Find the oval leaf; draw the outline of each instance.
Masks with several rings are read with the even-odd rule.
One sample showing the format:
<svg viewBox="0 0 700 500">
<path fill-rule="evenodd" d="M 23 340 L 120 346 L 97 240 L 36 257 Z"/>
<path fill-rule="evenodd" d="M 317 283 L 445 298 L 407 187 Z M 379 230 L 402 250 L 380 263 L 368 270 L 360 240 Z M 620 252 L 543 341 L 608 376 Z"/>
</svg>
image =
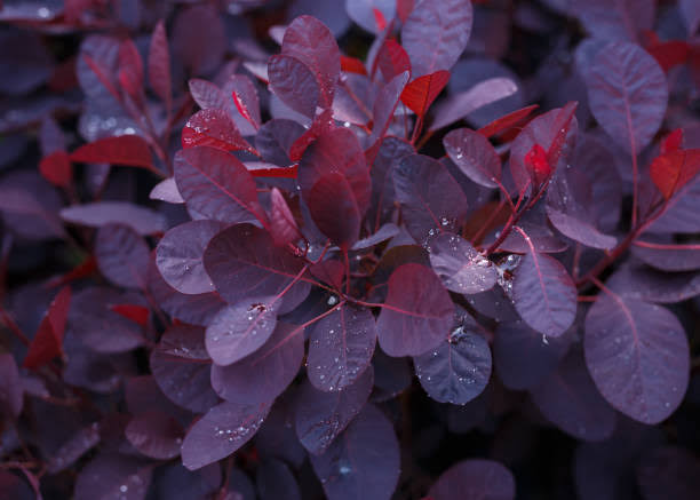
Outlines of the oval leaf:
<svg viewBox="0 0 700 500">
<path fill-rule="evenodd" d="M 430 261 L 433 269 L 448 290 L 463 294 L 474 294 L 490 290 L 496 283 L 498 276 L 495 267 L 492 262 L 480 253 L 468 242 L 459 236 L 451 233 L 443 233 L 430 242 Z"/>
</svg>

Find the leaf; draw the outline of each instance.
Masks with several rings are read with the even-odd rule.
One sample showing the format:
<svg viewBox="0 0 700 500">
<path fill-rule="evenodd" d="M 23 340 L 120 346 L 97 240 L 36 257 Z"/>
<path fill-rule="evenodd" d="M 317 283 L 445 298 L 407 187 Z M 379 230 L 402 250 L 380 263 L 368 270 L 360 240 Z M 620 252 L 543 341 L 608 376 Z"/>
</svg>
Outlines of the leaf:
<svg viewBox="0 0 700 500">
<path fill-rule="evenodd" d="M 261 500 L 277 500 L 283 498 L 286 500 L 302 500 L 302 494 L 299 485 L 295 476 L 286 463 L 277 459 L 273 458 L 264 460 L 259 466 L 256 473 L 256 481 L 258 486 L 258 490 Z"/>
<path fill-rule="evenodd" d="M 431 266 L 447 289 L 454 292 L 464 294 L 473 294 L 487 291 L 495 285 L 498 277 L 496 270 L 491 261 L 482 255 L 467 241 L 455 234 L 444 232 L 429 242 Z"/>
<path fill-rule="evenodd" d="M 379 147 L 371 169 L 372 191 L 370 207 L 367 216 L 367 220 L 373 223 L 375 231 L 384 222 L 392 221 L 392 216 L 396 208 L 394 203 L 395 199 L 395 192 L 393 180 L 393 171 L 396 165 L 401 158 L 415 153 L 413 146 L 405 140 L 393 137 L 386 137 L 378 143 Z"/>
<path fill-rule="evenodd" d="M 650 168 L 650 177 L 665 199 L 669 199 L 695 178 L 700 170 L 700 149 L 693 149 L 691 150 L 679 150 L 670 152 L 657 157 L 653 161 Z"/>
<path fill-rule="evenodd" d="M 30 345 L 26 356 L 22 364 L 23 368 L 36 369 L 47 364 L 56 357 L 61 355 L 63 351 L 62 347 L 68 313 L 70 307 L 71 297 L 71 289 L 67 286 L 62 288 L 54 298 L 42 320 L 36 333 Z"/>
<path fill-rule="evenodd" d="M 242 134 L 247 135 L 251 132 L 257 131 L 261 127 L 260 106 L 259 99 L 256 88 L 250 78 L 245 75 L 234 74 L 229 79 L 224 87 L 224 90 L 231 90 L 231 94 L 234 105 L 240 116 L 250 127 L 243 128 L 239 123 Z M 247 130 L 252 127 L 252 131 Z M 234 116 L 234 119 L 238 117 Z"/>
<path fill-rule="evenodd" d="M 204 268 L 203 257 L 205 249 L 212 238 L 226 227 L 222 222 L 208 220 L 198 220 L 184 223 L 169 230 L 160 241 L 156 249 L 156 264 L 161 275 L 168 284 L 180 292 L 186 294 L 200 294 L 214 291 L 214 286 Z"/>
<path fill-rule="evenodd" d="M 658 130 L 665 116 L 668 98 L 668 90 L 665 75 L 652 56 L 635 44 L 624 42 L 611 42 L 600 49 L 594 58 L 586 79 L 590 108 L 592 113 L 600 125 L 612 138 L 621 147 L 631 154 L 639 154 L 650 142 Z"/>
<path fill-rule="evenodd" d="M 71 466 L 82 456 L 100 443 L 100 427 L 99 423 L 95 422 L 80 429 L 63 442 L 48 461 L 46 468 L 50 474 L 55 474 L 64 470 Z"/>
<path fill-rule="evenodd" d="M 687 449 L 672 445 L 665 445 L 645 453 L 637 467 L 636 476 L 638 486 L 645 500 L 662 500 L 666 498 L 685 499 L 689 500 L 696 496 L 700 483 L 700 461 L 694 453 Z"/>
<path fill-rule="evenodd" d="M 499 462 L 481 459 L 471 459 L 458 462 L 441 475 L 429 491 L 429 496 L 434 500 L 474 500 L 478 499 L 501 500 L 515 500 L 515 480 L 511 472 Z"/>
<path fill-rule="evenodd" d="M 147 235 L 165 231 L 165 219 L 163 215 L 154 211 L 126 202 L 117 202 L 105 201 L 72 206 L 65 208 L 60 211 L 61 218 L 68 222 L 89 227 L 98 228 L 111 224 L 122 224 L 132 227 L 138 234 Z"/>
<path fill-rule="evenodd" d="M 424 75 L 413 80 L 405 87 L 401 95 L 401 101 L 419 117 L 424 117 L 431 105 L 445 87 L 450 77 L 449 71 L 441 70 L 430 74 Z"/>
<path fill-rule="evenodd" d="M 154 169 L 151 152 L 148 143 L 140 137 L 135 135 L 123 135 L 115 137 L 106 137 L 84 145 L 79 148 L 70 154 L 70 160 L 75 162 L 90 163 L 105 163 L 150 169 Z"/>
<path fill-rule="evenodd" d="M 217 365 L 213 366 L 211 372 L 211 383 L 216 393 L 225 400 L 243 404 L 270 404 L 286 389 L 296 376 L 301 366 L 304 355 L 304 342 L 303 335 L 292 325 L 278 323 L 276 328 L 266 343 L 251 355 L 238 362 L 224 367 Z"/>
<path fill-rule="evenodd" d="M 272 119 L 265 123 L 259 130 L 255 138 L 255 145 L 264 160 L 276 165 L 285 166 L 289 165 L 293 163 L 289 156 L 291 147 L 305 132 L 305 128 L 297 122 L 286 119 Z"/>
<path fill-rule="evenodd" d="M 550 256 L 538 253 L 533 247 L 531 242 L 527 242 L 531 248 L 521 261 L 514 273 L 512 285 L 512 296 L 516 310 L 525 322 L 532 328 L 545 335 L 552 337 L 557 337 L 563 334 L 572 324 L 575 318 L 577 309 L 577 292 L 572 279 L 562 264 Z"/>
<path fill-rule="evenodd" d="M 331 393 L 318 390 L 308 381 L 301 387 L 295 415 L 295 429 L 299 440 L 306 450 L 315 455 L 323 454 L 327 449 L 361 410 L 365 405 L 372 390 L 373 382 L 373 372 L 371 368 L 364 371 L 353 384 L 340 391 Z"/>
<path fill-rule="evenodd" d="M 208 352 L 215 364 L 222 366 L 230 365 L 244 358 L 263 346 L 275 329 L 277 322 L 277 311 L 279 303 L 275 297 L 252 297 L 222 309 L 214 318 L 207 328 L 205 341 Z"/>
<path fill-rule="evenodd" d="M 184 200 L 179 192 L 174 177 L 169 177 L 154 186 L 149 195 L 150 199 L 158 200 L 173 204 L 183 204 Z"/>
<path fill-rule="evenodd" d="M 214 109 L 227 109 L 227 100 L 221 89 L 214 83 L 202 79 L 195 78 L 188 80 L 188 87 L 192 98 L 203 110 Z"/>
<path fill-rule="evenodd" d="M 321 91 L 316 77 L 310 68 L 297 58 L 287 55 L 275 55 L 270 58 L 268 65 L 268 72 L 271 91 L 283 101 L 288 107 L 301 114 L 310 118 L 314 118 L 321 99 Z"/>
<path fill-rule="evenodd" d="M 330 173 L 319 178 L 310 190 L 307 200 L 311 216 L 318 227 L 331 241 L 346 251 L 356 242 L 359 237 L 361 223 L 362 219 L 358 205 L 351 187 L 347 180 L 341 173 Z"/>
<path fill-rule="evenodd" d="M 222 459 L 232 454 L 252 438 L 258 430 L 269 412 L 269 407 L 265 405 L 238 404 L 229 402 L 224 402 L 212 408 L 199 420 L 194 424 L 185 437 L 182 446 L 182 455 L 183 465 L 190 470 L 195 470 Z"/>
<path fill-rule="evenodd" d="M 174 418 L 162 412 L 156 411 L 150 411 L 134 416 L 130 421 L 125 430 L 125 435 L 127 439 L 139 452 L 148 457 L 160 460 L 165 460 L 177 457 L 180 453 L 180 448 L 184 431 Z"/>
<path fill-rule="evenodd" d="M 39 166 L 39 170 L 42 176 L 52 184 L 58 187 L 66 188 L 71 185 L 73 174 L 72 166 L 68 154 L 64 151 L 57 151 L 41 159 Z"/>
<path fill-rule="evenodd" d="M 345 73 L 350 73 L 367 76 L 367 71 L 364 64 L 361 60 L 354 57 L 347 56 L 341 55 L 341 71 Z"/>
<path fill-rule="evenodd" d="M 488 188 L 496 188 L 501 179 L 501 161 L 495 149 L 484 135 L 466 128 L 461 128 L 449 132 L 442 141 L 448 155 L 461 171 L 475 183 Z"/>
<path fill-rule="evenodd" d="M 227 50 L 227 35 L 223 20 L 218 11 L 213 5 L 199 4 L 178 11 L 172 26 L 172 37 L 174 57 L 191 73 L 197 75 L 212 74 L 220 67 Z"/>
<path fill-rule="evenodd" d="M 419 77 L 440 70 L 449 70 L 457 61 L 466 47 L 471 33 L 473 17 L 472 7 L 469 0 L 446 0 L 438 4 L 431 2 L 424 2 L 418 3 L 404 23 L 401 32 L 402 43 L 410 57 L 414 76 Z"/>
<path fill-rule="evenodd" d="M 395 40 L 391 38 L 387 38 L 381 47 L 376 57 L 376 65 L 380 70 L 385 81 L 389 82 L 397 76 L 405 72 L 411 73 L 411 66 L 409 56 L 401 45 Z"/>
<path fill-rule="evenodd" d="M 515 82 L 508 78 L 491 78 L 475 85 L 468 90 L 451 96 L 444 100 L 435 108 L 433 121 L 428 131 L 438 130 L 464 118 L 473 112 L 492 103 L 506 98 L 516 93 L 518 88 Z"/>
<path fill-rule="evenodd" d="M 109 224 L 100 228 L 97 233 L 94 250 L 99 270 L 108 280 L 117 285 L 127 288 L 136 288 L 145 289 L 147 284 L 146 279 L 150 262 L 150 250 L 146 242 L 135 230 L 128 226 L 116 224 Z"/>
<path fill-rule="evenodd" d="M 143 61 L 137 47 L 132 40 L 128 39 L 121 43 L 119 48 L 118 67 L 118 76 L 122 89 L 133 99 L 139 101 L 143 94 L 144 72 Z"/>
<path fill-rule="evenodd" d="M 656 5 L 653 0 L 592 0 L 588 2 L 572 5 L 572 13 L 576 15 L 588 32 L 597 38 L 604 40 L 625 40 L 633 42 L 637 40 L 641 31 L 653 29 Z"/>
<path fill-rule="evenodd" d="M 23 391 L 18 368 L 14 358 L 11 353 L 0 353 L 0 414 L 4 417 L 17 418 L 21 413 L 23 405 Z"/>
<path fill-rule="evenodd" d="M 633 243 L 632 254 L 646 264 L 662 271 L 690 271 L 700 269 L 700 247 L 696 244 L 675 244 L 671 243 L 667 244 L 637 240 Z"/>
<path fill-rule="evenodd" d="M 190 209 L 207 218 L 224 222 L 245 222 L 257 220 L 266 223 L 266 218 L 258 200 L 255 182 L 245 166 L 233 156 L 219 150 L 200 146 L 179 151 L 175 156 L 174 173 L 178 189 Z"/>
<path fill-rule="evenodd" d="M 295 219 L 284 197 L 278 188 L 272 188 L 270 195 L 271 200 L 270 219 L 270 233 L 276 245 L 281 246 L 289 244 L 293 244 L 302 238 L 302 236 Z"/>
<path fill-rule="evenodd" d="M 487 138 L 489 138 L 507 131 L 519 123 L 527 119 L 532 112 L 536 110 L 539 106 L 535 104 L 514 111 L 503 116 L 480 128 L 477 132 Z"/>
<path fill-rule="evenodd" d="M 303 262 L 280 247 L 275 246 L 270 235 L 265 231 L 249 225 L 235 225 L 221 232 L 211 240 L 204 253 L 204 261 L 205 269 L 222 297 L 232 304 L 248 297 L 278 295 L 290 285 L 292 286 L 285 294 L 285 303 L 280 309 L 281 313 L 289 312 L 305 299 L 309 291 L 309 284 L 303 280 L 291 285 L 294 278 L 303 269 Z"/>
<path fill-rule="evenodd" d="M 345 305 L 340 307 L 314 325 L 309 337 L 309 348 L 307 360 L 307 374 L 311 382 L 317 389 L 328 392 L 341 391 L 358 380 L 370 364 L 375 347 L 377 333 L 374 315 L 367 309 Z"/>
<path fill-rule="evenodd" d="M 149 489 L 153 468 L 151 464 L 145 460 L 113 453 L 103 452 L 93 459 L 82 468 L 76 480 L 73 499 L 78 500 L 93 500 L 97 498 L 118 498 L 126 500 L 141 500 L 145 498 Z"/>
<path fill-rule="evenodd" d="M 374 122 L 371 134 L 367 143 L 370 144 L 370 148 L 377 145 L 384 136 L 390 125 L 404 89 L 409 77 L 409 72 L 404 72 L 397 75 L 381 88 L 375 100 L 373 108 L 373 118 Z"/>
<path fill-rule="evenodd" d="M 609 438 L 614 432 L 616 420 L 616 413 L 600 395 L 589 374 L 580 351 L 574 351 L 561 361 L 557 370 L 544 379 L 543 383 L 532 390 L 532 397 L 535 404 L 546 418 L 565 432 L 578 439 L 586 441 L 601 441 Z"/>
<path fill-rule="evenodd" d="M 487 341 L 479 335 L 469 331 L 460 326 L 436 349 L 414 357 L 414 362 L 416 374 L 422 386 L 431 398 L 439 402 L 463 405 L 472 400 L 482 393 L 489 381 L 491 374 L 491 353 Z"/>
<path fill-rule="evenodd" d="M 365 500 L 386 500 L 390 499 L 397 485 L 399 475 L 400 459 L 399 445 L 392 425 L 379 409 L 372 405 L 367 405 L 340 436 L 330 446 L 323 455 L 311 455 L 311 463 L 315 472 L 318 477 L 329 500 L 352 500 L 361 498 Z"/>
<path fill-rule="evenodd" d="M 150 309 L 143 306 L 127 304 L 116 304 L 110 306 L 110 310 L 142 327 L 146 327 L 148 325 L 150 318 Z"/>
<path fill-rule="evenodd" d="M 159 20 L 153 32 L 149 48 L 148 63 L 148 74 L 150 86 L 156 94 L 166 105 L 166 109 L 169 113 L 172 107 L 172 89 L 170 63 L 170 55 L 165 27 L 163 20 Z"/>
<path fill-rule="evenodd" d="M 700 25 L 700 6 L 692 0 L 679 0 L 678 5 L 680 11 L 682 15 L 688 30 L 688 34 L 692 36 L 697 33 L 698 28 Z"/>
<path fill-rule="evenodd" d="M 404 156 L 393 170 L 393 176 L 396 198 L 400 202 L 407 230 L 417 241 L 422 242 L 445 231 L 454 231 L 464 222 L 467 212 L 467 200 L 461 188 L 443 165 L 430 157 L 422 155 Z"/>
<path fill-rule="evenodd" d="M 378 11 L 384 19 L 390 20 L 394 18 L 396 13 L 396 2 L 393 0 L 345 0 L 345 8 L 350 19 L 367 31 L 376 34 L 384 30 L 377 24 L 376 12 Z"/>
<path fill-rule="evenodd" d="M 336 84 L 340 74 L 340 52 L 333 33 L 319 20 L 311 16 L 304 15 L 296 18 L 286 29 L 282 44 L 282 54 L 294 57 L 308 67 L 315 76 L 320 90 L 319 105 L 323 108 L 330 108 L 333 100 Z"/>
<path fill-rule="evenodd" d="M 409 263 L 399 266 L 391 275 L 388 285 L 388 295 L 377 322 L 377 329 L 380 346 L 385 353 L 392 357 L 409 356 L 417 356 L 431 349 L 437 348 L 447 337 L 451 328 L 454 306 L 449 295 L 434 272 L 421 264 Z"/>
<path fill-rule="evenodd" d="M 651 425 L 663 421 L 680 405 L 688 385 L 689 373 L 689 346 L 683 327 L 671 312 L 659 306 L 611 293 L 600 294 L 586 316 L 584 344 L 587 365 L 598 389 L 606 400 L 619 411 L 636 420 Z"/>
<path fill-rule="evenodd" d="M 182 132 L 182 145 L 184 149 L 200 146 L 206 146 L 224 151 L 236 151 L 240 150 L 255 153 L 254 149 L 242 136 L 235 124 L 230 117 L 227 111 L 220 109 L 208 109 L 199 111 L 188 120 Z"/>
</svg>

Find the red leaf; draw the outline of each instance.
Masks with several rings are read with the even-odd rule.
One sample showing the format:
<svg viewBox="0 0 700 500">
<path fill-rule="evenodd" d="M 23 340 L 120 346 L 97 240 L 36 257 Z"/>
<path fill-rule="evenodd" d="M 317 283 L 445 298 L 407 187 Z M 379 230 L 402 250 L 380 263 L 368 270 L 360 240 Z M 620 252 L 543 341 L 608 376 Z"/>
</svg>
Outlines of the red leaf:
<svg viewBox="0 0 700 500">
<path fill-rule="evenodd" d="M 62 353 L 63 338 L 71 299 L 71 291 L 69 287 L 63 287 L 59 292 L 49 306 L 48 310 L 41 322 L 36 334 L 29 347 L 29 351 L 23 363 L 24 368 L 34 369 L 38 368 L 48 363 L 54 358 Z"/>
<path fill-rule="evenodd" d="M 64 151 L 56 151 L 42 159 L 39 165 L 39 169 L 42 176 L 48 181 L 54 185 L 59 187 L 66 188 L 71 184 L 72 178 L 72 166 L 68 154 Z"/>
<path fill-rule="evenodd" d="M 148 64 L 149 82 L 154 92 L 165 102 L 167 111 L 170 111 L 172 107 L 172 88 L 170 69 L 170 56 L 167 37 L 164 24 L 160 19 L 154 30 L 152 37 L 149 51 Z"/>
<path fill-rule="evenodd" d="M 152 159 L 150 148 L 144 139 L 134 135 L 125 135 L 117 137 L 107 137 L 82 146 L 70 154 L 70 160 L 77 162 L 90 163 L 106 163 L 137 167 L 141 167 L 149 169 L 155 168 Z"/>
<path fill-rule="evenodd" d="M 283 195 L 277 188 L 273 188 L 271 192 L 270 232 L 276 244 L 281 246 L 292 243 L 301 238 L 301 234 L 293 215 Z"/>
<path fill-rule="evenodd" d="M 546 152 L 539 144 L 535 144 L 529 152 L 525 155 L 524 162 L 526 168 L 530 171 L 531 175 L 535 180 L 535 184 L 539 185 L 547 179 L 552 174 L 552 168 L 548 161 Z"/>
<path fill-rule="evenodd" d="M 119 81 L 123 89 L 135 100 L 140 101 L 143 91 L 144 71 L 142 58 L 135 44 L 130 40 L 126 40 L 120 45 L 118 58 L 119 70 Z"/>
<path fill-rule="evenodd" d="M 539 107 L 539 106 L 535 104 L 515 111 L 505 115 L 499 118 L 479 129 L 477 132 L 489 138 L 502 132 L 506 131 L 520 122 L 525 120 L 531 113 Z"/>
<path fill-rule="evenodd" d="M 411 66 L 408 54 L 399 43 L 392 39 L 387 39 L 384 43 L 378 54 L 376 63 L 380 70 L 384 78 L 388 82 L 398 75 L 406 71 L 410 74 Z"/>
<path fill-rule="evenodd" d="M 679 150 L 657 157 L 652 163 L 650 169 L 650 173 L 652 180 L 666 200 L 670 198 L 697 175 L 700 170 L 700 149 L 694 149 L 692 150 Z"/>
<path fill-rule="evenodd" d="M 672 40 L 670 41 L 653 43 L 646 49 L 654 58 L 661 67 L 666 73 L 675 66 L 685 64 L 688 59 L 690 52 L 690 47 L 687 42 L 678 40 Z"/>
<path fill-rule="evenodd" d="M 253 177 L 283 178 L 296 179 L 298 176 L 298 165 L 293 165 L 286 167 L 279 167 L 275 165 L 262 162 L 247 162 L 246 165 L 249 171 Z"/>
<path fill-rule="evenodd" d="M 441 70 L 431 74 L 422 76 L 409 83 L 404 89 L 401 95 L 402 102 L 419 116 L 422 118 L 437 97 L 447 84 L 450 77 L 450 72 L 445 70 Z"/>
<path fill-rule="evenodd" d="M 116 304 L 110 306 L 110 309 L 121 316 L 141 326 L 146 326 L 148 323 L 150 315 L 150 311 L 147 307 L 129 304 Z"/>
<path fill-rule="evenodd" d="M 387 22 L 384 15 L 381 10 L 377 9 L 378 8 L 373 8 L 372 10 L 374 15 L 377 28 L 379 32 L 383 32 L 387 26 Z"/>
<path fill-rule="evenodd" d="M 397 0 L 397 13 L 402 23 L 405 23 L 408 17 L 411 13 L 414 7 L 415 0 Z"/>
<path fill-rule="evenodd" d="M 47 285 L 52 288 L 65 285 L 73 281 L 87 277 L 93 274 L 97 269 L 97 264 L 96 260 L 92 255 L 67 273 L 52 280 Z"/>
<path fill-rule="evenodd" d="M 185 149 L 197 146 L 207 146 L 224 151 L 234 151 L 243 150 L 255 154 L 255 149 L 243 138 L 235 124 L 226 111 L 219 109 L 206 109 L 198 112 L 189 119 L 182 131 L 182 145 Z"/>
<path fill-rule="evenodd" d="M 363 62 L 357 58 L 341 55 L 341 70 L 348 73 L 352 73 L 364 75 L 367 75 L 367 72 Z"/>
<path fill-rule="evenodd" d="M 662 140 L 661 147 L 661 154 L 664 155 L 681 149 L 683 144 L 684 136 L 683 129 L 680 128 L 673 131 L 669 134 Z"/>
</svg>

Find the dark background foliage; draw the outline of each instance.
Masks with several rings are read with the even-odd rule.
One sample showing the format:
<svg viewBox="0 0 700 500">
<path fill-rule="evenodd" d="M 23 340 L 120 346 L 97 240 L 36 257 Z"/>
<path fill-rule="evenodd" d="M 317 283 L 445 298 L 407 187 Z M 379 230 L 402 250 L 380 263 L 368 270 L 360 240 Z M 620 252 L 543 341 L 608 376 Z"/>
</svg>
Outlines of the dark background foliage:
<svg viewBox="0 0 700 500">
<path fill-rule="evenodd" d="M 693 499 L 700 490 L 700 352 L 697 329 L 700 303 L 700 121 L 700 0 L 0 0 L 0 498 L 306 500 L 460 499 Z"/>
</svg>

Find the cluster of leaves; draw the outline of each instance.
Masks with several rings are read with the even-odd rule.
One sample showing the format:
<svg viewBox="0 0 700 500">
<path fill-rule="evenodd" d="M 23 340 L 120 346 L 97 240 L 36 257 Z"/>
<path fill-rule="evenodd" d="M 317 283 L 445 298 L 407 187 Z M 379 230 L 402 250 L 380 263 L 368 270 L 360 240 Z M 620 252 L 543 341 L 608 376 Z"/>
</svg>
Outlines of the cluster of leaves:
<svg viewBox="0 0 700 500">
<path fill-rule="evenodd" d="M 533 497 L 550 487 L 566 498 L 694 498 L 700 476 L 698 417 L 700 413 L 696 297 L 700 296 L 700 124 L 693 106 L 700 95 L 700 2 L 638 0 L 408 0 L 246 0 L 167 2 L 127 0 L 5 1 L 0 3 L 0 169 L 0 300 L 0 390 L 1 444 L 0 493 L 11 498 L 162 498 L 386 500 L 391 498 L 458 499 L 513 499 Z M 564 453 L 574 471 L 550 483 Z M 544 463 L 542 485 L 532 479 L 534 458 Z M 534 438 L 551 427 L 559 429 L 555 443 Z"/>
</svg>

